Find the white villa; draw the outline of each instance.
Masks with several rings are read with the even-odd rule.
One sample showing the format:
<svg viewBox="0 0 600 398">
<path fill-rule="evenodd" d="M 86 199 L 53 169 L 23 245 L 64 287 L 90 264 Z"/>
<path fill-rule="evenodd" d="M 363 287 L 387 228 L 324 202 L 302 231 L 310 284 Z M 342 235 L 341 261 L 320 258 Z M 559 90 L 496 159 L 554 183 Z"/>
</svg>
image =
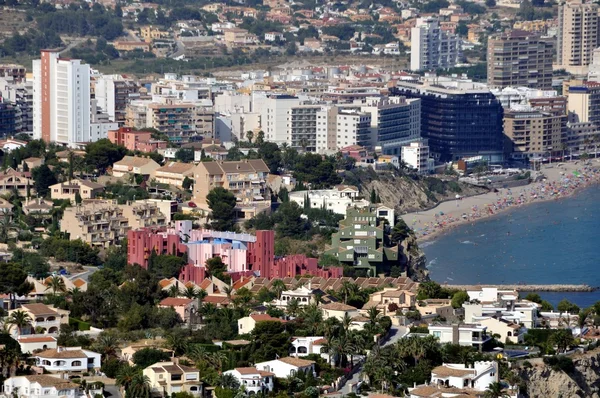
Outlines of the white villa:
<svg viewBox="0 0 600 398">
<path fill-rule="evenodd" d="M 327 341 L 324 337 L 320 336 L 309 336 L 305 337 L 292 337 L 292 346 L 289 351 L 289 355 L 293 357 L 299 357 L 306 356 L 312 354 L 318 354 L 323 358 L 329 361 L 330 357 L 327 351 L 327 346 L 326 348 Z"/>
<path fill-rule="evenodd" d="M 0 396 L 8 397 L 17 396 L 20 398 L 37 398 L 41 397 L 48 398 L 78 398 L 85 395 L 80 393 L 79 385 L 66 380 L 48 375 L 29 375 L 25 376 L 20 376 L 12 377 L 4 381 L 3 392 Z"/>
<path fill-rule="evenodd" d="M 95 369 L 100 369 L 101 365 L 101 354 L 78 347 L 56 347 L 58 348 L 42 351 L 32 356 L 36 361 L 36 365 L 42 367 L 49 372 L 84 372 Z"/>
<path fill-rule="evenodd" d="M 286 357 L 255 364 L 256 369 L 272 373 L 279 378 L 285 378 L 289 376 L 294 375 L 300 372 L 312 372 L 316 377 L 315 368 L 315 362 L 313 361 L 292 357 Z"/>
<path fill-rule="evenodd" d="M 481 351 L 483 346 L 487 341 L 491 340 L 491 336 L 487 335 L 485 326 L 474 324 L 454 324 L 450 325 L 429 325 L 429 334 L 439 339 L 440 344 L 447 343 L 458 344 L 464 346 L 472 346 Z"/>
<path fill-rule="evenodd" d="M 272 392 L 274 387 L 273 378 L 275 374 L 267 371 L 257 369 L 253 367 L 245 367 L 243 368 L 237 368 L 225 372 L 222 374 L 228 374 L 234 376 L 245 389 L 249 395 Z"/>
</svg>

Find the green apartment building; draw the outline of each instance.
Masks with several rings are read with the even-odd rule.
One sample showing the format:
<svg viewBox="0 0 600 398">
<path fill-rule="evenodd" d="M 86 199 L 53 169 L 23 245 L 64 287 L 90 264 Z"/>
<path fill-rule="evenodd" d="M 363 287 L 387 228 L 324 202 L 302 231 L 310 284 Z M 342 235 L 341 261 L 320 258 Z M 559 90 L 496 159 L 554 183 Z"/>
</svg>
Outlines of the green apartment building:
<svg viewBox="0 0 600 398">
<path fill-rule="evenodd" d="M 383 221 L 378 220 L 376 213 L 368 209 L 347 208 L 346 218 L 339 223 L 339 231 L 333 234 L 331 248 L 323 253 L 336 256 L 342 265 L 366 270 L 368 276 L 375 276 L 379 273 L 388 273 L 391 266 L 398 264 L 399 255 L 397 247 L 384 247 L 385 226 Z"/>
</svg>

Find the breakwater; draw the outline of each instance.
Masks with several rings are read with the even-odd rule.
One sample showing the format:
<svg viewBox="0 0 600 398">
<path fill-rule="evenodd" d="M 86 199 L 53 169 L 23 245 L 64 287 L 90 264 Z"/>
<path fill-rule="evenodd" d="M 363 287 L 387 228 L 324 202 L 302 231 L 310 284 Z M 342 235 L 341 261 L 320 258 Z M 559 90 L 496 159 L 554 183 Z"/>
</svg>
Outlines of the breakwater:
<svg viewBox="0 0 600 398">
<path fill-rule="evenodd" d="M 522 292 L 593 292 L 599 289 L 598 288 L 583 284 L 513 284 L 469 285 L 465 285 L 443 284 L 442 286 L 444 287 L 461 290 L 477 290 L 484 287 L 493 287 L 505 290 L 514 290 Z"/>
</svg>

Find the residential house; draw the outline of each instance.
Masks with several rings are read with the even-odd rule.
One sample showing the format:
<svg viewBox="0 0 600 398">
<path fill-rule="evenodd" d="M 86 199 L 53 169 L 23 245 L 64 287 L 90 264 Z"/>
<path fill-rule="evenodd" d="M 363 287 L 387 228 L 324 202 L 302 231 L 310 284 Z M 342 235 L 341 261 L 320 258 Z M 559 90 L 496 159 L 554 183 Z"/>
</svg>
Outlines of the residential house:
<svg viewBox="0 0 600 398">
<path fill-rule="evenodd" d="M 123 159 L 113 164 L 112 173 L 114 177 L 122 177 L 128 175 L 132 175 L 153 176 L 155 172 L 160 166 L 155 161 L 150 158 L 131 156 L 125 156 Z"/>
<path fill-rule="evenodd" d="M 490 335 L 498 335 L 501 342 L 509 344 L 520 344 L 524 342 L 524 336 L 526 333 L 526 328 L 520 325 L 501 318 L 491 317 L 489 318 L 478 321 L 479 324 L 486 327 Z"/>
<path fill-rule="evenodd" d="M 382 315 L 386 316 L 388 313 L 393 314 L 398 310 L 409 309 L 416 306 L 416 295 L 414 292 L 402 290 L 394 288 L 384 288 L 384 290 L 372 293 L 369 300 L 362 308 L 361 312 L 365 313 L 369 309 L 375 307 L 381 311 Z"/>
<path fill-rule="evenodd" d="M 174 362 L 158 362 L 148 367 L 143 370 L 143 375 L 149 378 L 151 388 L 153 393 L 160 394 L 166 396 L 170 396 L 175 393 L 186 392 L 196 396 L 201 396 L 203 390 L 198 369 L 178 364 Z"/>
<path fill-rule="evenodd" d="M 22 304 L 20 308 L 14 309 L 8 312 L 8 316 L 17 311 L 23 311 L 30 317 L 31 321 L 30 325 L 23 328 L 20 332 L 16 327 L 12 327 L 12 332 L 15 336 L 33 334 L 37 328 L 40 328 L 36 334 L 47 334 L 55 334 L 59 332 L 61 324 L 68 324 L 70 311 L 57 308 L 52 305 L 48 305 L 41 303 L 32 303 L 30 304 Z"/>
<path fill-rule="evenodd" d="M 157 183 L 172 185 L 181 188 L 186 177 L 192 179 L 195 166 L 193 163 L 169 162 L 155 170 L 154 177 Z"/>
<path fill-rule="evenodd" d="M 499 370 L 498 363 L 494 361 L 475 361 L 472 367 L 462 364 L 449 364 L 445 363 L 432 369 L 431 374 L 431 382 L 426 385 L 417 386 L 413 388 L 409 388 L 409 397 L 416 398 L 474 396 L 482 396 L 490 384 L 499 382 Z M 507 394 L 506 397 L 516 398 L 517 395 Z"/>
<path fill-rule="evenodd" d="M 78 193 L 81 199 L 93 199 L 104 191 L 104 186 L 100 184 L 91 181 L 76 179 L 71 180 L 58 183 L 50 186 L 51 199 L 55 200 L 57 199 L 61 200 L 68 199 L 74 204 Z"/>
<path fill-rule="evenodd" d="M 289 355 L 293 357 L 298 357 L 305 356 L 313 354 L 319 355 L 323 358 L 329 361 L 330 357 L 328 353 L 327 344 L 327 340 L 322 336 L 308 336 L 304 337 L 292 337 L 292 345 L 289 351 Z"/>
<path fill-rule="evenodd" d="M 120 350 L 120 360 L 127 361 L 130 365 L 134 366 L 133 358 L 134 354 L 140 350 L 144 349 L 149 348 L 160 350 L 167 353 L 172 357 L 174 356 L 174 351 L 164 348 L 164 339 L 146 339 L 129 345 L 124 347 Z"/>
<path fill-rule="evenodd" d="M 286 357 L 255 364 L 256 369 L 271 372 L 278 378 L 286 378 L 289 376 L 293 376 L 301 372 L 305 373 L 312 372 L 316 377 L 315 366 L 315 362 L 313 361 L 292 357 Z"/>
<path fill-rule="evenodd" d="M 173 308 L 183 321 L 187 323 L 191 315 L 197 311 L 198 307 L 198 299 L 193 299 L 177 297 L 167 297 L 161 301 L 158 305 L 159 308 Z"/>
<path fill-rule="evenodd" d="M 245 367 L 243 368 L 236 368 L 232 370 L 225 371 L 223 375 L 230 375 L 236 378 L 240 384 L 240 386 L 243 386 L 247 394 L 251 395 L 260 394 L 266 394 L 273 391 L 274 385 L 273 378 L 275 374 L 264 370 L 259 370 L 253 367 Z"/>
<path fill-rule="evenodd" d="M 37 366 L 43 367 L 45 371 L 52 372 L 86 372 L 92 370 L 98 370 L 101 366 L 101 354 L 78 347 L 57 347 L 55 348 L 46 350 L 33 355 Z"/>
<path fill-rule="evenodd" d="M 30 157 L 28 158 L 23 160 L 22 162 L 23 168 L 25 164 L 26 165 L 30 171 L 37 167 L 39 167 L 44 164 L 44 158 Z"/>
<path fill-rule="evenodd" d="M 271 200 L 266 184 L 266 178 L 270 170 L 262 159 L 257 160 L 200 162 L 193 171 L 195 183 L 193 193 L 193 200 L 201 209 L 209 210 L 206 195 L 215 187 L 222 187 L 233 193 L 236 197 L 237 203 L 236 209 L 240 219 L 250 219 L 260 212 L 270 210 Z"/>
<path fill-rule="evenodd" d="M 330 304 L 321 305 L 320 307 L 323 312 L 323 319 L 326 320 L 334 317 L 341 321 L 347 316 L 353 318 L 359 315 L 358 309 L 355 307 L 341 303 L 328 303 Z"/>
<path fill-rule="evenodd" d="M 429 325 L 429 334 L 437 338 L 441 344 L 446 343 L 458 344 L 464 346 L 471 346 L 476 348 L 481 351 L 483 345 L 492 338 L 487 333 L 487 329 L 485 326 L 474 324 L 453 324 L 451 325 Z"/>
<path fill-rule="evenodd" d="M 37 350 L 45 350 L 55 348 L 57 348 L 57 341 L 56 337 L 49 335 L 33 335 L 29 336 L 18 336 L 16 340 L 20 344 L 21 352 L 26 354 L 31 353 Z"/>
<path fill-rule="evenodd" d="M 267 321 L 285 323 L 286 321 L 279 318 L 274 318 L 269 315 L 265 314 L 251 314 L 251 315 L 238 319 L 238 332 L 241 334 L 247 334 L 252 332 L 256 326 L 257 323 L 262 322 L 269 322 Z"/>
<path fill-rule="evenodd" d="M 302 286 L 296 289 L 283 291 L 281 294 L 280 299 L 276 299 L 272 301 L 272 304 L 279 308 L 285 309 L 290 301 L 296 300 L 299 306 L 304 306 L 317 303 L 317 295 L 322 297 L 326 294 L 319 289 L 313 289 L 309 286 Z"/>
<path fill-rule="evenodd" d="M 53 209 L 52 203 L 48 203 L 43 198 L 39 198 L 32 200 L 28 198 L 22 208 L 25 215 L 30 215 L 37 216 L 45 218 L 50 217 Z"/>
<path fill-rule="evenodd" d="M 122 127 L 117 130 L 112 130 L 108 131 L 108 138 L 112 143 L 123 146 L 129 150 L 134 151 L 138 150 L 142 152 L 153 152 L 162 148 L 166 148 L 168 143 L 165 141 L 152 139 L 152 133 L 147 131 L 133 131 L 131 127 Z"/>
<path fill-rule="evenodd" d="M 79 398 L 80 394 L 79 390 L 80 386 L 65 379 L 48 375 L 29 375 L 12 377 L 5 380 L 3 386 L 3 395 L 7 397 L 11 397 L 15 396 L 21 398 L 37 398 L 41 397 L 48 398 Z"/>
<path fill-rule="evenodd" d="M 33 188 L 34 186 L 34 181 L 29 177 L 30 173 L 24 173 L 16 171 L 10 168 L 0 174 L 0 195 L 9 194 L 16 191 L 20 194 L 18 195 L 24 197 L 30 196 L 28 194 L 28 186 L 31 194 L 35 192 Z"/>
</svg>

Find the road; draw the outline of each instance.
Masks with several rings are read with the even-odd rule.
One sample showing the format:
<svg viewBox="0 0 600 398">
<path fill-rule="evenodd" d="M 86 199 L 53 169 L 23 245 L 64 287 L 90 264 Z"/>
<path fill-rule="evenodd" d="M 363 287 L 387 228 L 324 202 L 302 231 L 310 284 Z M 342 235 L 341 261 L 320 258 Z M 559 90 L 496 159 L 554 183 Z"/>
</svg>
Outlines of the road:
<svg viewBox="0 0 600 398">
<path fill-rule="evenodd" d="M 98 270 L 98 267 L 92 266 L 83 266 L 84 270 L 84 271 L 79 273 L 70 275 L 69 279 L 73 280 L 79 278 L 80 278 L 88 282 L 90 276 Z"/>
<path fill-rule="evenodd" d="M 104 395 L 105 397 L 116 398 L 121 398 L 121 393 L 120 393 L 118 388 L 114 385 L 105 385 L 104 390 Z"/>
<path fill-rule="evenodd" d="M 75 38 L 62 50 L 58 53 L 61 54 L 65 53 L 67 52 L 73 48 L 87 41 L 87 39 L 77 38 Z"/>
<path fill-rule="evenodd" d="M 362 375 L 362 362 L 356 371 L 352 376 L 339 390 L 343 396 L 357 391 L 353 391 L 353 388 L 361 381 Z M 401 326 L 392 326 L 390 330 L 390 335 L 382 345 L 382 347 L 390 346 L 394 344 L 402 338 L 409 332 L 408 328 Z"/>
</svg>

